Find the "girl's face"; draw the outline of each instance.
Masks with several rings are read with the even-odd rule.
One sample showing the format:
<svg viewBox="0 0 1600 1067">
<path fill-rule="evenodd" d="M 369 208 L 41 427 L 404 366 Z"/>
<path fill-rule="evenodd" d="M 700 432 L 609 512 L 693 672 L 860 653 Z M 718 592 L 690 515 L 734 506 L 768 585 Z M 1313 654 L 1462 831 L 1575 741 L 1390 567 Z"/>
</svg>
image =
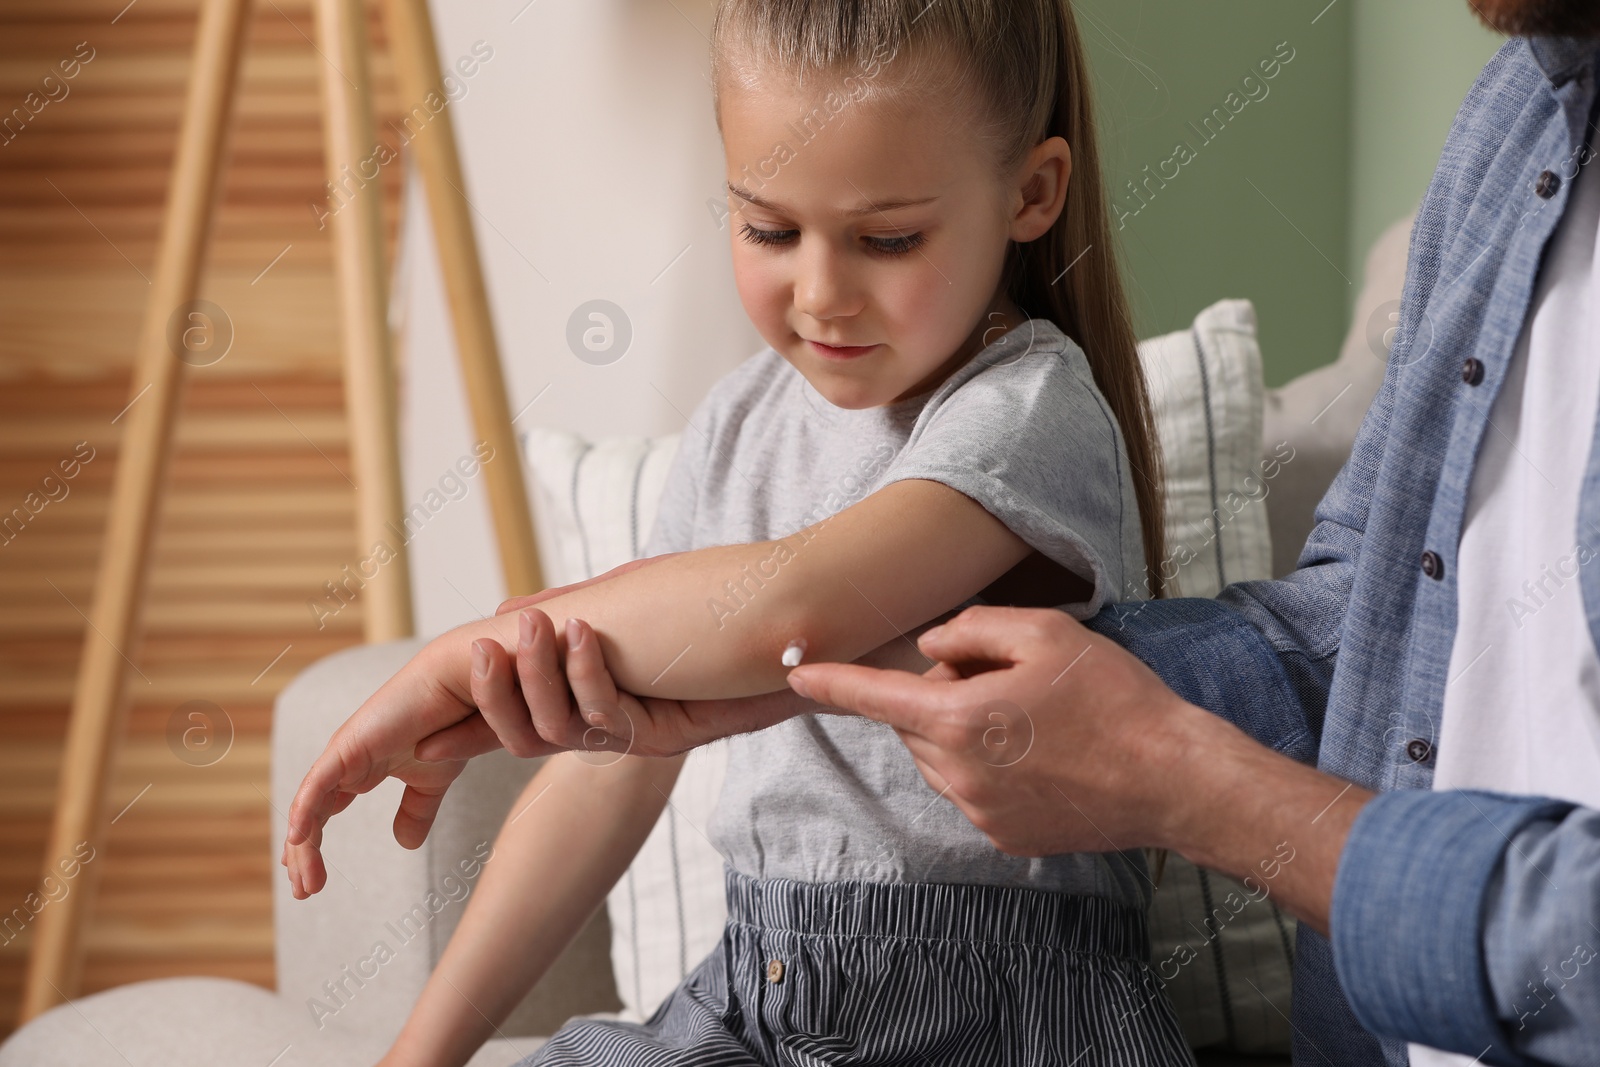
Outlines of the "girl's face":
<svg viewBox="0 0 1600 1067">
<path fill-rule="evenodd" d="M 832 404 L 849 410 L 879 406 L 928 391 L 1025 317 L 998 287 L 1009 240 L 1030 241 L 1047 232 L 1062 209 L 1070 168 L 1070 151 L 1058 136 L 1038 145 L 1007 180 L 997 174 L 991 151 L 972 133 L 970 121 L 922 94 L 900 94 L 897 100 L 850 99 L 842 88 L 832 96 L 799 93 L 780 79 L 757 77 L 723 85 L 720 100 L 736 281 L 745 309 L 762 336 Z"/>
</svg>

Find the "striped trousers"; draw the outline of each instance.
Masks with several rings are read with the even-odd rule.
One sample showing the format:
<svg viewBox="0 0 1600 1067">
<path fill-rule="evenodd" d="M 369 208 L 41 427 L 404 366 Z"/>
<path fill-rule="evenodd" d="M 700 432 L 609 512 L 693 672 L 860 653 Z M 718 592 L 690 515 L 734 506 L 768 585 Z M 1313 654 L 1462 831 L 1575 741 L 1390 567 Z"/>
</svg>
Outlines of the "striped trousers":
<svg viewBox="0 0 1600 1067">
<path fill-rule="evenodd" d="M 585 1018 L 572 1019 L 520 1067 L 757 1067 L 982 1065 L 986 1067 L 1152 1067 L 1195 1063 L 1149 963 L 1144 912 L 1106 900 L 1007 887 L 938 884 L 818 883 L 755 879 L 727 871 L 728 922 L 720 943 L 644 1024 Z"/>
</svg>

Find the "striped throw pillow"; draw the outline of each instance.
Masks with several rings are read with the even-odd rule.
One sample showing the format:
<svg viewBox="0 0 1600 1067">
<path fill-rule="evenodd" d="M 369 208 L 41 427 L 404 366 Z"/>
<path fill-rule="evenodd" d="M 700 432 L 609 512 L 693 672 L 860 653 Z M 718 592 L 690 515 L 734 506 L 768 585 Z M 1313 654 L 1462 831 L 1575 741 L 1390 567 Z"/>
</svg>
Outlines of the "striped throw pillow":
<svg viewBox="0 0 1600 1067">
<path fill-rule="evenodd" d="M 1248 301 L 1225 301 L 1204 310 L 1189 329 L 1144 342 L 1140 349 L 1166 465 L 1167 557 L 1176 581 L 1169 595 L 1209 597 L 1233 581 L 1271 577 L 1272 551 L 1265 504 L 1274 480 L 1292 469 L 1293 449 L 1262 440 L 1264 393 L 1254 310 Z M 1248 1053 L 1289 1053 L 1288 1019 L 1295 922 L 1276 907 L 1266 880 L 1245 885 L 1172 856 L 1168 857 L 1150 914 L 1153 965 L 1177 1011 L 1181 1027 L 1192 1046 Z"/>
</svg>

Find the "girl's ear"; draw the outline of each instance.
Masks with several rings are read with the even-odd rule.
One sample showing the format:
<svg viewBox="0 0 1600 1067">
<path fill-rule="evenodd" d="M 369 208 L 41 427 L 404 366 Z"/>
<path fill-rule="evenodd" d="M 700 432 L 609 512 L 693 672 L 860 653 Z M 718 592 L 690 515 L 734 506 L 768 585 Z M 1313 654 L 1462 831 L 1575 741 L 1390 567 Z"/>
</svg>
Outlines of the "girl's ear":
<svg viewBox="0 0 1600 1067">
<path fill-rule="evenodd" d="M 1072 169 L 1071 147 L 1061 136 L 1052 136 L 1035 147 L 1029 154 L 1017 172 L 1017 182 L 1012 197 L 1013 210 L 1009 235 L 1011 239 L 1020 242 L 1033 241 L 1049 231 L 1063 211 Z"/>
</svg>

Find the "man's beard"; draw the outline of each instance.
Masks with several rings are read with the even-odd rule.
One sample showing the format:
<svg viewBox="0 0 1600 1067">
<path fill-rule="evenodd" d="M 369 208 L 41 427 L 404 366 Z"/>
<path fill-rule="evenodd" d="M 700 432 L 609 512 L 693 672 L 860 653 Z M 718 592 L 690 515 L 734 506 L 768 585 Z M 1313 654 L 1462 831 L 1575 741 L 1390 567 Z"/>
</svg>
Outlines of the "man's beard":
<svg viewBox="0 0 1600 1067">
<path fill-rule="evenodd" d="M 1600 4 L 1593 0 L 1467 0 L 1479 18 L 1492 29 L 1511 36 L 1600 37 Z"/>
</svg>

